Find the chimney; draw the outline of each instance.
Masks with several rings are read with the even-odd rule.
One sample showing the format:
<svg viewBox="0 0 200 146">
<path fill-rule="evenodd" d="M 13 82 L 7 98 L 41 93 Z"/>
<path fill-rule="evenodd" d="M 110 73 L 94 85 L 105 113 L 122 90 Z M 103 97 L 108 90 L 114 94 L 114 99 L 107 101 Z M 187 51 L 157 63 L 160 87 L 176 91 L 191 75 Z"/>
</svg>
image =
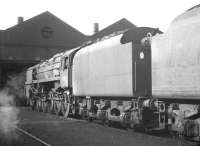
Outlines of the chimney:
<svg viewBox="0 0 200 146">
<path fill-rule="evenodd" d="M 99 31 L 99 24 L 98 23 L 94 23 L 94 34 L 98 33 Z"/>
<path fill-rule="evenodd" d="M 22 17 L 18 17 L 18 24 L 21 24 L 24 20 L 24 18 Z"/>
</svg>

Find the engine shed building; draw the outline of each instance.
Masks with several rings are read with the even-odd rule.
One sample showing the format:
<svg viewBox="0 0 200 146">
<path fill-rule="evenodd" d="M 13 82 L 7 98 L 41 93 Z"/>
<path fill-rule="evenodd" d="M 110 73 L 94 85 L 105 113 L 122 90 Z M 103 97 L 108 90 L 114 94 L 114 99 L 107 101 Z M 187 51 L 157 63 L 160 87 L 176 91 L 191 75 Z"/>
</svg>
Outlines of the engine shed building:
<svg viewBox="0 0 200 146">
<path fill-rule="evenodd" d="M 79 31 L 47 11 L 32 18 L 25 21 L 23 21 L 23 17 L 18 17 L 18 22 L 16 25 L 9 28 L 5 30 L 0 30 L 0 88 L 6 83 L 9 74 L 17 73 L 21 72 L 27 68 L 27 67 L 37 63 L 41 61 L 51 57 L 55 54 L 62 51 L 74 48 L 80 45 L 85 41 L 92 40 L 102 37 L 111 33 L 129 28 L 135 27 L 136 26 L 124 18 L 109 26 L 101 31 L 99 31 L 93 35 L 89 36 L 85 35 Z"/>
<path fill-rule="evenodd" d="M 45 12 L 32 18 L 24 22 L 22 17 L 18 17 L 18 24 L 14 26 L 0 32 L 0 70 L 1 84 L 4 84 L 7 79 L 7 74 L 11 72 L 17 72 L 21 71 L 25 68 L 40 61 L 50 57 L 54 54 L 77 46 L 84 42 L 86 38 L 84 34 L 74 28 L 61 20 L 49 12 Z"/>
</svg>

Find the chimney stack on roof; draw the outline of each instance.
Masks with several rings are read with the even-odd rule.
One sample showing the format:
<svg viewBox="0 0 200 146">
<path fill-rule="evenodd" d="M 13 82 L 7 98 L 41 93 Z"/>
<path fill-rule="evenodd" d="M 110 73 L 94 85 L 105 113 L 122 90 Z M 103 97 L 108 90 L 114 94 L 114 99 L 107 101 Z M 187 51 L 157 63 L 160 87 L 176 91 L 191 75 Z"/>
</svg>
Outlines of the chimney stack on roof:
<svg viewBox="0 0 200 146">
<path fill-rule="evenodd" d="M 21 24 L 24 20 L 24 18 L 22 17 L 18 17 L 18 23 L 16 24 Z"/>
<path fill-rule="evenodd" d="M 99 31 L 99 23 L 94 23 L 94 34 L 98 33 Z"/>
</svg>

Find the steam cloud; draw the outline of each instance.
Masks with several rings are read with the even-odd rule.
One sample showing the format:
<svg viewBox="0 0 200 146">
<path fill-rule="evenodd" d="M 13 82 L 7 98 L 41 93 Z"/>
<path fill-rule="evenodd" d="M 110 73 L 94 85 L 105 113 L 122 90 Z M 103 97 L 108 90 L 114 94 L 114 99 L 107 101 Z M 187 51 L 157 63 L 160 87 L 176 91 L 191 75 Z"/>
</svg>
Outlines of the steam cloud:
<svg viewBox="0 0 200 146">
<path fill-rule="evenodd" d="M 16 106 L 16 104 L 19 99 L 24 97 L 23 92 L 23 87 L 25 79 L 25 74 L 23 73 L 19 73 L 21 74 L 14 75 L 10 75 L 7 82 L 6 86 L 1 90 L 0 91 L 0 134 L 9 135 L 15 130 L 15 126 L 17 126 L 18 122 L 18 118 L 19 110 Z"/>
<path fill-rule="evenodd" d="M 0 132 L 4 134 L 8 134 L 14 131 L 16 124 L 17 126 L 18 121 L 17 116 L 19 112 L 19 111 L 14 105 L 14 97 L 13 95 L 9 95 L 8 90 L 9 89 L 5 89 L 0 92 Z"/>
</svg>

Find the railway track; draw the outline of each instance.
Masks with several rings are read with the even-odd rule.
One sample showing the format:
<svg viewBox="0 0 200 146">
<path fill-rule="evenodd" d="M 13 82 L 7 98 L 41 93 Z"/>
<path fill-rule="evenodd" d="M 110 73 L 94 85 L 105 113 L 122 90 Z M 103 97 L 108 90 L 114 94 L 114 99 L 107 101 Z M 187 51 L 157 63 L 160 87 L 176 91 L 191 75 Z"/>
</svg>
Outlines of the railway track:
<svg viewBox="0 0 200 146">
<path fill-rule="evenodd" d="M 151 145 L 158 146 L 162 145 L 163 146 L 194 146 L 198 144 L 189 142 L 175 137 L 171 138 L 167 135 L 161 133 L 150 135 L 152 134 L 145 134 L 141 132 L 133 132 L 129 130 L 128 131 L 124 129 L 114 125 L 108 128 L 107 125 L 103 126 L 99 121 L 94 120 L 92 123 L 82 120 L 72 118 L 68 119 L 54 115 L 42 113 L 35 112 L 25 109 L 21 109 L 19 117 L 20 119 L 18 126 L 16 128 L 16 132 L 19 137 L 16 141 L 20 141 L 21 145 L 13 145 L 16 146 L 55 146 L 59 145 L 78 146 L 86 146 L 90 145 L 103 146 L 101 145 L 108 146 L 122 146 L 120 145 L 129 146 L 136 146 L 140 145 L 147 146 Z"/>
<path fill-rule="evenodd" d="M 35 136 L 32 134 L 26 131 L 21 128 L 17 127 L 15 127 L 16 130 L 25 135 L 31 138 L 35 141 L 39 143 L 44 146 L 50 146 L 52 145 L 48 143 L 36 136 Z"/>
<path fill-rule="evenodd" d="M 186 142 L 188 145 L 192 144 L 188 141 L 185 141 L 184 138 L 176 134 L 173 134 L 173 135 L 165 131 L 159 131 L 150 132 L 146 133 L 142 131 L 134 131 L 134 132 L 139 134 L 143 134 L 147 136 L 153 136 L 163 138 L 170 139 L 178 141 L 178 146 L 182 146 L 182 144 Z M 52 145 L 46 142 L 40 138 L 28 132 L 21 128 L 17 127 L 16 126 L 16 130 L 25 135 L 28 136 L 37 142 L 44 146 L 50 146 Z M 36 121 L 38 122 L 21 123 L 21 125 L 27 125 L 28 123 L 29 127 L 31 124 L 32 126 L 35 125 L 47 124 L 51 125 L 60 124 L 65 124 L 66 121 L 59 121 L 61 122 L 55 121 Z M 109 127 L 111 129 L 118 129 L 124 131 L 126 131 L 130 133 L 133 132 L 132 129 L 127 129 L 117 123 L 113 123 L 113 124 L 109 126 L 107 125 L 102 126 L 105 127 Z M 78 123 L 81 125 L 88 123 L 88 122 L 84 120 L 80 120 L 75 118 L 69 118 L 69 122 L 68 120 L 67 125 L 73 125 L 75 122 L 77 126 L 77 122 Z M 102 125 L 102 123 L 97 120 L 92 121 L 93 125 Z M 198 143 L 194 142 L 195 146 Z M 89 123 L 91 123 L 90 121 Z"/>
</svg>

